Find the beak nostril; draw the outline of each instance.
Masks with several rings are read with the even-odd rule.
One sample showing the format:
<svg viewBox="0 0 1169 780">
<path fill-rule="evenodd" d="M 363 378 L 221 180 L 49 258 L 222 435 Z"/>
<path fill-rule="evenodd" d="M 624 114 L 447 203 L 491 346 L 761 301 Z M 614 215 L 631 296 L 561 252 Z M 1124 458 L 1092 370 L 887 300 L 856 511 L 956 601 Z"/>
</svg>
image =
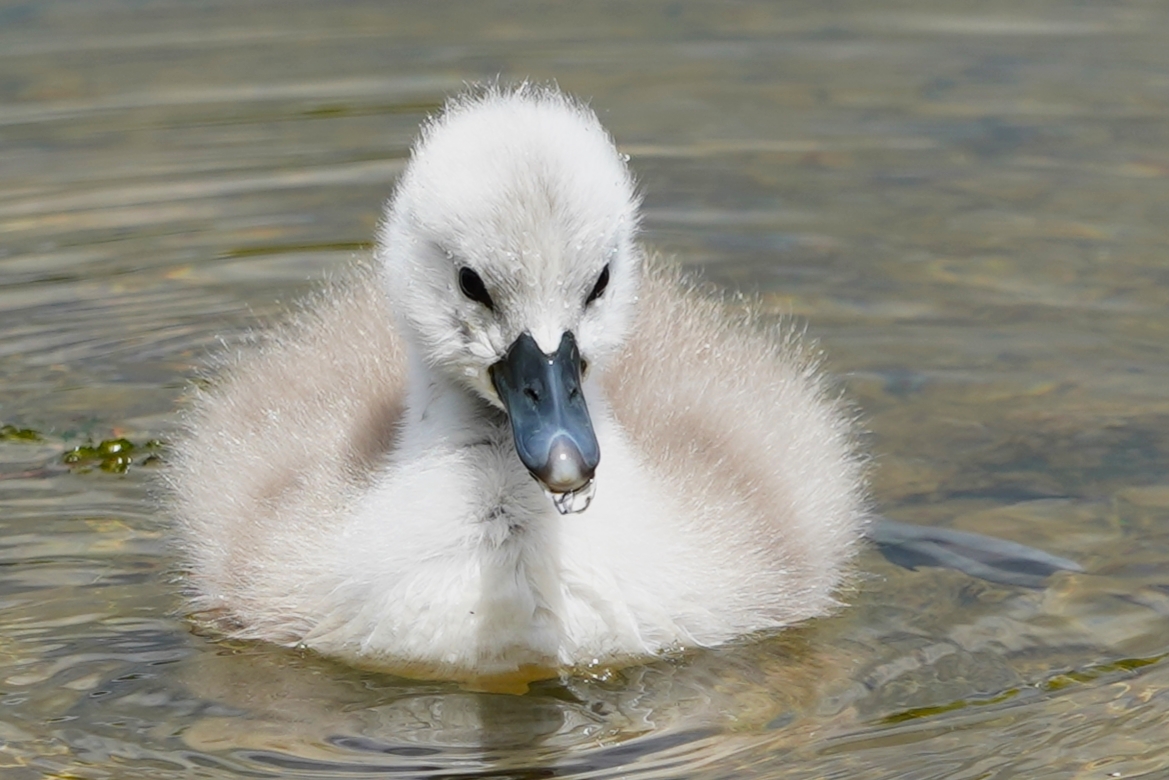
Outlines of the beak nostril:
<svg viewBox="0 0 1169 780">
<path fill-rule="evenodd" d="M 523 390 L 524 395 L 533 402 L 538 403 L 540 399 L 539 393 L 533 388 L 529 387 Z"/>
</svg>

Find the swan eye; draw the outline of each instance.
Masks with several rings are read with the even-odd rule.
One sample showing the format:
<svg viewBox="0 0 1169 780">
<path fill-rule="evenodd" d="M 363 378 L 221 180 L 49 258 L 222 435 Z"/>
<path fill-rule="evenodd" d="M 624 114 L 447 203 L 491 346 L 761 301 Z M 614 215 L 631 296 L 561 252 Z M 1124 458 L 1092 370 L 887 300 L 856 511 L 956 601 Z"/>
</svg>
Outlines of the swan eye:
<svg viewBox="0 0 1169 780">
<path fill-rule="evenodd" d="M 459 284 L 460 290 L 464 296 L 485 306 L 490 310 L 494 310 L 494 303 L 489 294 L 482 279 L 475 271 L 468 267 L 462 267 L 459 272 Z"/>
<path fill-rule="evenodd" d="M 608 265 L 606 265 L 602 271 L 596 283 L 586 299 L 586 305 L 590 304 L 604 293 L 609 282 L 610 274 Z"/>
</svg>

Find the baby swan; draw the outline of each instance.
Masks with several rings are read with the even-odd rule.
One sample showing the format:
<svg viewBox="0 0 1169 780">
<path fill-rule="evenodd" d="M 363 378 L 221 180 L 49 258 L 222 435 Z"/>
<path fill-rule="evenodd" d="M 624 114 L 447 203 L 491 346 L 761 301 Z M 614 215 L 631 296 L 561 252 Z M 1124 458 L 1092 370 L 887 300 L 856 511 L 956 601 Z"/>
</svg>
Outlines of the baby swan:
<svg viewBox="0 0 1169 780">
<path fill-rule="evenodd" d="M 198 401 L 169 479 L 196 604 L 236 636 L 269 640 L 403 673 L 464 680 L 514 674 L 547 675 L 579 665 L 618 664 L 679 648 L 715 645 L 747 633 L 780 627 L 830 611 L 866 519 L 862 468 L 852 445 L 848 415 L 827 395 L 813 363 L 788 332 L 700 296 L 645 256 L 636 239 L 639 200 L 625 162 L 591 110 L 553 90 L 528 87 L 459 97 L 424 127 L 379 230 L 374 266 L 317 295 L 289 325 L 238 356 L 220 381 Z"/>
</svg>

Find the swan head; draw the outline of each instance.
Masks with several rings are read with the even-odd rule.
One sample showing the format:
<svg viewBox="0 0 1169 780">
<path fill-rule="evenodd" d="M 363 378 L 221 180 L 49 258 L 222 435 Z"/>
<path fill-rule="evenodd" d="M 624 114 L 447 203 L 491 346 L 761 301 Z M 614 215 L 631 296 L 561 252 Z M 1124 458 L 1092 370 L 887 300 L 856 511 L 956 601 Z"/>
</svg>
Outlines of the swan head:
<svg viewBox="0 0 1169 780">
<path fill-rule="evenodd" d="M 587 508 L 600 455 L 581 384 L 622 347 L 636 300 L 643 254 L 635 242 L 639 204 L 631 174 L 607 133 L 589 109 L 551 89 L 526 85 L 514 90 L 493 89 L 456 99 L 425 126 L 390 203 L 379 233 L 378 255 L 389 297 L 408 342 L 429 367 L 507 412 L 520 459 L 563 513 Z"/>
</svg>

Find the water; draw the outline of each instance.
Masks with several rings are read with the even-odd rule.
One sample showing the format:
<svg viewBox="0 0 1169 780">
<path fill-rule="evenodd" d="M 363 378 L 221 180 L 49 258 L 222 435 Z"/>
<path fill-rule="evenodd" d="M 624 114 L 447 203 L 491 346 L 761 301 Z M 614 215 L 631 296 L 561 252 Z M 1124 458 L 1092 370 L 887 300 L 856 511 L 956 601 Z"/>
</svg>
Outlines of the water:
<svg viewBox="0 0 1169 780">
<path fill-rule="evenodd" d="M 0 1 L 0 387 L 0 556 L 0 776 L 17 778 L 476 776 L 833 777 L 1162 777 L 1169 771 L 1169 393 L 1169 14 L 1156 4 L 838 2 L 824 3 L 231 3 Z M 218 642 L 184 620 L 163 518 L 152 501 L 154 439 L 167 440 L 196 365 L 363 253 L 419 121 L 463 82 L 494 77 L 550 79 L 591 99 L 644 183 L 647 241 L 720 284 L 762 295 L 775 310 L 804 319 L 869 428 L 875 497 L 892 518 L 996 534 L 1078 560 L 1089 573 L 1056 575 L 1044 591 L 995 586 L 946 570 L 903 571 L 869 551 L 841 613 L 779 636 L 630 669 L 614 676 L 538 685 L 522 698 L 401 680 L 270 647 Z"/>
</svg>

